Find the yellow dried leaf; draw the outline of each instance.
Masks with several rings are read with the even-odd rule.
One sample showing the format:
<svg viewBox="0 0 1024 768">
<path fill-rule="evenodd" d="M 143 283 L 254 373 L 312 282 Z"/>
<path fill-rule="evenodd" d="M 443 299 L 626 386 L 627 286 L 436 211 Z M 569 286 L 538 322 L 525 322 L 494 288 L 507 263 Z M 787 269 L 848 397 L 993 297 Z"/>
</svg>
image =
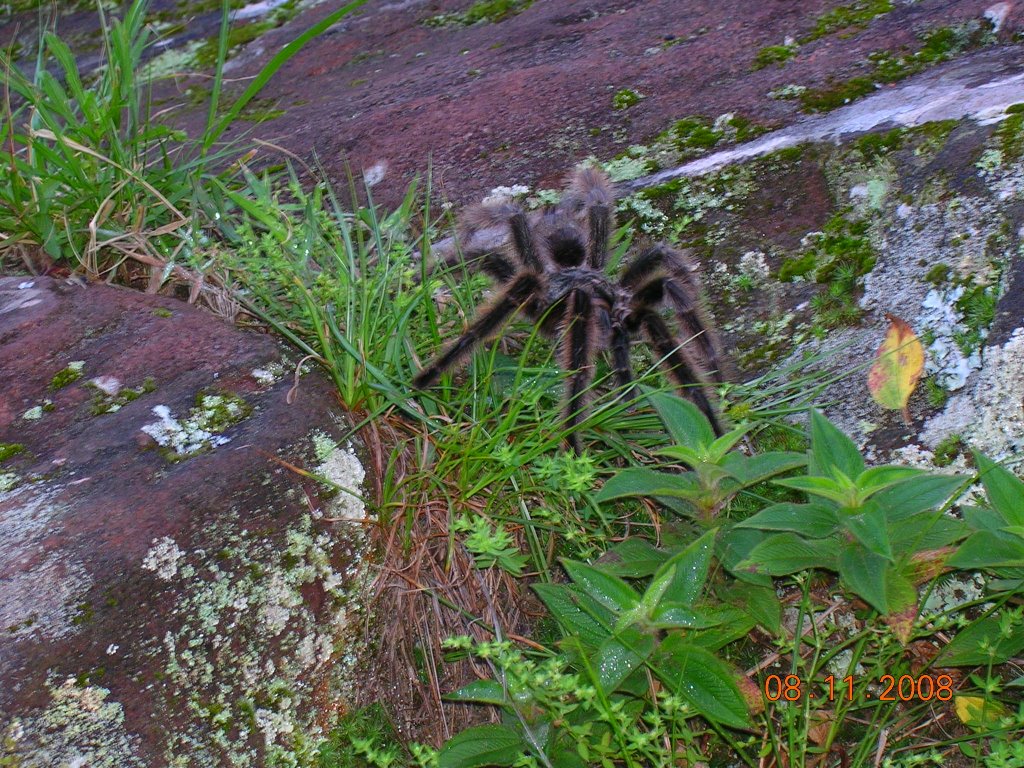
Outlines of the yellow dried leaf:
<svg viewBox="0 0 1024 768">
<path fill-rule="evenodd" d="M 979 696 L 956 695 L 954 699 L 955 710 L 958 717 L 964 724 L 974 728 L 991 728 L 997 726 L 1002 718 L 1007 714 L 1006 708 L 999 701 L 991 701 Z"/>
<path fill-rule="evenodd" d="M 909 424 L 910 420 L 907 403 L 922 374 L 924 366 L 924 349 L 909 325 L 900 318 L 887 314 L 890 325 L 883 342 L 878 350 L 875 361 L 868 375 L 868 386 L 874 400 L 884 408 L 902 411 L 904 420 Z"/>
</svg>

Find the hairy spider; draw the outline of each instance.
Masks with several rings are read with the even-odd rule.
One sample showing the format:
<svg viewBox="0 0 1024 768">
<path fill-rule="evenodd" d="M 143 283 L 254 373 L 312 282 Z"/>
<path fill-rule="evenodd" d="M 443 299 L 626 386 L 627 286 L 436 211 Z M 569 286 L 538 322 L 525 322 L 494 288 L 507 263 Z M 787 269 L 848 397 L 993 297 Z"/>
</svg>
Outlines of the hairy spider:
<svg viewBox="0 0 1024 768">
<path fill-rule="evenodd" d="M 435 383 L 442 372 L 462 362 L 476 345 L 488 338 L 512 315 L 520 310 L 539 323 L 542 331 L 556 340 L 561 367 L 571 372 L 567 380 L 564 408 L 568 444 L 574 452 L 580 450 L 576 427 L 585 419 L 585 399 L 593 379 L 595 355 L 608 350 L 615 378 L 625 395 L 633 393 L 629 346 L 635 336 L 645 337 L 671 377 L 706 415 L 718 435 L 722 433 L 718 417 L 703 387 L 706 376 L 722 382 L 717 346 L 701 317 L 696 269 L 682 253 L 661 243 L 647 248 L 625 263 L 616 283 L 605 274 L 610 235 L 614 228 L 614 198 L 608 178 L 599 169 L 577 169 L 559 205 L 530 216 L 517 205 L 509 203 L 471 208 L 462 218 L 462 240 L 468 246 L 462 257 L 466 264 L 481 267 L 502 289 L 478 314 L 461 337 L 415 376 L 414 385 L 420 389 Z M 510 235 L 509 247 L 473 246 L 474 236 L 483 229 L 503 226 Z M 672 308 L 678 330 L 674 331 L 659 310 L 663 304 Z M 685 344 L 692 337 L 700 365 Z"/>
</svg>

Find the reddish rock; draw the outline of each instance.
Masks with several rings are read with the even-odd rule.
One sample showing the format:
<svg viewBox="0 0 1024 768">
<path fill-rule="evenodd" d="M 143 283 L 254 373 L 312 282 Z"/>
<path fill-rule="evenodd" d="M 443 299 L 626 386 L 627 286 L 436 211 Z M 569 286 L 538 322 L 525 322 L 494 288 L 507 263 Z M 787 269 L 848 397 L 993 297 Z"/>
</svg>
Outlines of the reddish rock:
<svg viewBox="0 0 1024 768">
<path fill-rule="evenodd" d="M 917 50 L 921 31 L 982 18 L 991 0 L 924 0 L 914 3 L 893 3 L 894 9 L 863 27 L 832 34 L 800 46 L 797 55 L 783 66 L 752 69 L 758 50 L 809 34 L 819 16 L 849 0 L 770 1 L 758 3 L 741 0 L 564 0 L 535 3 L 524 12 L 499 22 L 463 27 L 427 27 L 423 22 L 441 13 L 466 10 L 470 0 L 412 0 L 408 2 L 370 3 L 312 42 L 276 74 L 260 96 L 278 102 L 286 114 L 257 126 L 256 135 L 276 141 L 304 157 L 315 155 L 335 180 L 344 181 L 347 163 L 357 171 L 386 161 L 389 173 L 373 194 L 381 203 L 396 204 L 413 176 L 432 170 L 433 185 L 456 204 L 477 200 L 494 186 L 520 183 L 542 188 L 561 188 L 565 171 L 591 154 L 607 161 L 633 144 L 646 143 L 681 117 L 735 112 L 773 128 L 802 118 L 799 102 L 771 99 L 768 92 L 791 83 L 817 88 L 867 73 L 870 52 Z M 323 3 L 268 34 L 239 58 L 234 74 L 255 72 L 279 47 L 341 4 Z M 1021 25 L 1024 8 L 1013 2 L 998 34 L 1007 41 Z M 613 95 L 627 87 L 645 96 L 628 110 L 613 109 Z M 192 123 L 198 129 L 205 112 Z"/>
<path fill-rule="evenodd" d="M 164 766 L 187 756 L 189 766 L 261 765 L 272 756 L 311 748 L 293 737 L 309 735 L 331 713 L 324 695 L 345 626 L 345 602 L 358 572 L 361 538 L 352 528 L 320 521 L 321 509 L 335 519 L 339 503 L 358 514 L 352 496 L 322 500 L 321 487 L 273 460 L 346 477 L 349 487 L 360 484 L 362 470 L 352 453 L 331 446 L 344 432 L 332 386 L 317 374 L 303 377 L 294 405 L 286 404 L 292 370 L 273 338 L 238 330 L 178 301 L 105 286 L 76 287 L 48 278 L 0 280 L 0 458 L 0 517 L 0 755 L 14 755 L 18 766 Z M 173 434 L 174 422 L 189 432 Z"/>
</svg>

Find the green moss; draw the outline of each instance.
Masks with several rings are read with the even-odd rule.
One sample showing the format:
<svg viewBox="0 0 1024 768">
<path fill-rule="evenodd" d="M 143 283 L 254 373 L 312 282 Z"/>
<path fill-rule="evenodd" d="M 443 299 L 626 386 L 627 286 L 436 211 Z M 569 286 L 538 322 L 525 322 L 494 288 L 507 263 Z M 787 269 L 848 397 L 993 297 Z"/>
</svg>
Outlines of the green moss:
<svg viewBox="0 0 1024 768">
<path fill-rule="evenodd" d="M 753 66 L 753 70 L 759 70 L 764 68 L 773 64 L 782 65 L 797 54 L 797 46 L 793 45 L 775 45 L 765 47 L 759 50 L 755 56 Z"/>
<path fill-rule="evenodd" d="M 140 386 L 133 388 L 124 388 L 111 397 L 98 388 L 94 388 L 94 393 L 91 411 L 92 415 L 99 415 L 116 412 L 122 407 L 144 395 L 154 392 L 157 388 L 155 378 L 147 377 Z"/>
<path fill-rule="evenodd" d="M 1017 161 L 1024 155 L 1024 112 L 1018 111 L 1012 112 L 1008 109 L 1009 116 L 999 124 L 995 132 L 1004 161 Z"/>
<path fill-rule="evenodd" d="M 929 67 L 972 49 L 989 44 L 995 40 L 990 23 L 972 20 L 960 25 L 930 29 L 921 35 L 922 46 L 916 52 L 900 55 L 890 51 L 877 51 L 868 55 L 868 63 L 872 69 L 870 76 L 860 76 L 816 90 L 807 90 L 800 98 L 805 112 L 824 112 L 855 100 L 873 91 L 877 82 L 890 83 L 900 81 Z"/>
<path fill-rule="evenodd" d="M 817 265 L 817 260 L 816 255 L 812 252 L 808 252 L 796 257 L 785 258 L 780 267 L 777 277 L 781 282 L 791 282 L 794 278 L 806 276 L 814 271 Z"/>
<path fill-rule="evenodd" d="M 455 13 L 443 13 L 429 18 L 423 22 L 425 26 L 438 27 L 462 25 L 466 26 L 481 23 L 491 23 L 503 21 L 528 9 L 532 4 L 534 0 L 476 0 L 466 11 Z"/>
<path fill-rule="evenodd" d="M 695 116 L 682 119 L 675 123 L 664 136 L 670 139 L 677 149 L 682 152 L 692 149 L 706 150 L 715 146 L 722 138 L 722 132 L 714 129 L 709 121 L 705 118 Z"/>
<path fill-rule="evenodd" d="M 801 94 L 800 101 L 805 112 L 823 112 L 831 110 L 861 98 L 875 90 L 875 79 L 870 77 L 856 77 L 849 80 L 834 84 L 822 89 L 810 89 Z"/>
<path fill-rule="evenodd" d="M 814 28 L 808 35 L 801 39 L 801 43 L 809 42 L 839 31 L 862 28 L 875 18 L 889 12 L 893 9 L 892 0 L 856 0 L 855 2 L 837 7 L 817 17 Z"/>
<path fill-rule="evenodd" d="M 616 110 L 624 110 L 636 105 L 645 97 L 638 92 L 627 87 L 616 92 L 612 99 L 612 107 Z"/>
<path fill-rule="evenodd" d="M 952 434 L 941 441 L 936 447 L 934 451 L 934 464 L 938 467 L 945 467 L 950 465 L 960 454 L 965 452 L 966 446 L 962 438 L 959 434 Z"/>
<path fill-rule="evenodd" d="M 18 443 L 0 443 L 0 464 L 25 451 L 25 445 Z"/>
<path fill-rule="evenodd" d="M 52 392 L 61 389 L 83 377 L 84 361 L 75 361 L 70 363 L 67 367 L 58 372 L 50 381 L 49 388 Z"/>
<path fill-rule="evenodd" d="M 173 314 L 170 310 L 163 308 L 155 308 L 152 313 L 155 316 L 163 318 L 169 318 L 173 316 Z"/>
<path fill-rule="evenodd" d="M 949 392 L 939 384 L 934 377 L 929 376 L 924 381 L 924 394 L 930 406 L 934 408 L 940 408 L 944 407 L 950 396 Z M 931 342 L 922 338 L 922 342 L 926 347 L 930 346 Z"/>
<path fill-rule="evenodd" d="M 825 329 L 858 323 L 862 313 L 857 302 L 861 286 L 861 278 L 874 268 L 877 257 L 868 237 L 869 222 L 865 220 L 850 220 L 840 211 L 828 221 L 822 231 L 813 237 L 810 248 L 798 256 L 787 258 L 780 267 L 778 278 L 785 282 L 799 276 L 810 277 L 825 287 L 811 299 L 811 304 L 819 336 Z"/>
<path fill-rule="evenodd" d="M 319 768 L 360 768 L 369 765 L 404 764 L 408 755 L 404 752 L 403 743 L 386 709 L 381 704 L 377 703 L 364 708 L 347 713 L 332 730 L 329 739 L 320 746 L 319 759 Z M 389 755 L 390 759 L 382 761 L 370 760 L 371 753 L 377 756 Z"/>
<path fill-rule="evenodd" d="M 925 275 L 925 280 L 930 283 L 937 286 L 941 285 L 949 280 L 952 271 L 948 264 L 939 263 L 933 266 Z"/>
<path fill-rule="evenodd" d="M 900 149 L 904 142 L 907 134 L 906 130 L 902 128 L 896 128 L 885 133 L 872 133 L 861 137 L 854 142 L 854 147 L 863 155 L 864 159 L 870 161 Z"/>
<path fill-rule="evenodd" d="M 969 355 L 980 348 L 995 317 L 997 302 L 997 285 L 978 285 L 966 286 L 964 292 L 954 304 L 962 316 L 961 323 L 966 329 L 954 335 L 954 339 L 965 355 Z"/>
</svg>

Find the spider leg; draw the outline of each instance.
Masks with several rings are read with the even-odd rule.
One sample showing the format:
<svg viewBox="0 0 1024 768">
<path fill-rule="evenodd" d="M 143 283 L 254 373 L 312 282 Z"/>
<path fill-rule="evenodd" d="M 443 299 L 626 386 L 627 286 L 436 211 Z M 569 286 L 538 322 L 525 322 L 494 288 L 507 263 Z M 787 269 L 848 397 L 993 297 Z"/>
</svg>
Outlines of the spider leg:
<svg viewBox="0 0 1024 768">
<path fill-rule="evenodd" d="M 414 386 L 421 389 L 435 383 L 443 371 L 464 360 L 472 348 L 492 334 L 505 320 L 525 304 L 533 299 L 541 287 L 541 280 L 537 275 L 526 273 L 516 278 L 489 307 L 481 312 L 458 340 L 434 361 L 419 372 L 413 380 Z"/>
<path fill-rule="evenodd" d="M 594 310 L 592 297 L 583 290 L 573 289 L 567 299 L 565 311 L 566 332 L 561 336 L 560 349 L 563 368 L 571 372 L 566 384 L 565 421 L 568 445 L 574 453 L 579 453 L 580 445 L 576 430 L 584 418 L 586 396 L 593 378 Z"/>
<path fill-rule="evenodd" d="M 662 244 L 658 244 L 642 252 L 623 272 L 621 282 L 624 286 L 635 290 L 635 295 L 642 293 L 648 285 L 656 281 L 661 283 L 660 295 L 655 301 L 646 303 L 657 303 L 666 297 L 673 308 L 684 332 L 695 340 L 709 377 L 719 383 L 724 381 L 724 366 L 714 334 L 707 323 L 700 305 L 699 286 L 695 269 L 682 254 Z"/>
<path fill-rule="evenodd" d="M 575 216 L 585 212 L 588 235 L 587 249 L 589 266 L 602 272 L 606 264 L 610 235 L 613 228 L 614 195 L 606 174 L 594 167 L 576 169 L 560 207 Z"/>
<path fill-rule="evenodd" d="M 609 344 L 616 383 L 621 391 L 620 396 L 628 400 L 633 398 L 635 393 L 630 357 L 629 344 L 630 340 L 629 333 L 620 323 L 615 323 L 607 309 L 600 305 L 597 310 L 597 320 L 602 332 L 603 337 L 609 339 Z"/>
<path fill-rule="evenodd" d="M 673 336 L 664 320 L 653 311 L 647 308 L 641 308 L 636 319 L 661 357 L 671 378 L 682 388 L 709 420 L 716 435 L 721 436 L 723 432 L 716 413 L 702 387 L 702 382 L 690 357 Z"/>
</svg>

